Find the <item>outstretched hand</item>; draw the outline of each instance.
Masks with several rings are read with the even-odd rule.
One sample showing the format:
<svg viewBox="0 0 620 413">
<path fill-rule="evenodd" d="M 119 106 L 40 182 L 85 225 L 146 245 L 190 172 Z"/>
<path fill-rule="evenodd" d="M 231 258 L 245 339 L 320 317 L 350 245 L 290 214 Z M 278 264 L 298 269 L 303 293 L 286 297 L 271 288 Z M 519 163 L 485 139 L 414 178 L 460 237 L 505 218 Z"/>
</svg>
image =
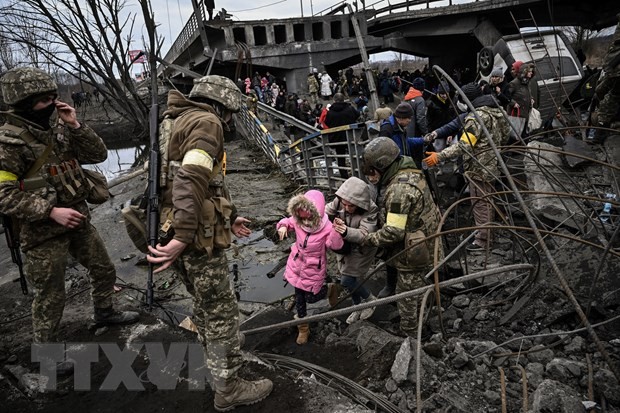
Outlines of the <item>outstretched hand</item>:
<svg viewBox="0 0 620 413">
<path fill-rule="evenodd" d="M 233 234 L 238 238 L 244 238 L 250 235 L 252 231 L 245 224 L 252 222 L 244 217 L 237 217 L 231 228 Z"/>
<path fill-rule="evenodd" d="M 154 273 L 160 272 L 171 266 L 174 261 L 178 258 L 187 246 L 188 244 L 173 238 L 167 245 L 163 246 L 159 244 L 154 248 L 148 245 L 148 248 L 151 255 L 147 255 L 147 262 L 155 264 L 163 264 L 154 271 Z"/>
<path fill-rule="evenodd" d="M 438 153 L 436 152 L 425 152 L 428 157 L 423 159 L 423 161 L 428 167 L 432 167 L 436 166 L 439 162 Z"/>
<path fill-rule="evenodd" d="M 277 230 L 279 237 L 279 239 L 280 241 L 287 237 L 288 233 L 286 226 L 282 226 Z"/>
</svg>

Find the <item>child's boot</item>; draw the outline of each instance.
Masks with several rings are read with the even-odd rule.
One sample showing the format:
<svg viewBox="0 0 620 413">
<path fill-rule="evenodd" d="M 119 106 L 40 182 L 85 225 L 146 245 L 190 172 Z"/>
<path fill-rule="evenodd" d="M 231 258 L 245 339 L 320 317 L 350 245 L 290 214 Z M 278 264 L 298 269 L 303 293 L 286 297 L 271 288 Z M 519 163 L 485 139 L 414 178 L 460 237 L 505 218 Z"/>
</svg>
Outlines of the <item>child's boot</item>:
<svg viewBox="0 0 620 413">
<path fill-rule="evenodd" d="M 298 325 L 298 336 L 295 342 L 299 345 L 303 345 L 307 343 L 308 342 L 309 332 L 309 324 L 305 323 L 307 324 L 302 324 Z"/>
<path fill-rule="evenodd" d="M 329 283 L 328 285 L 327 296 L 330 307 L 334 307 L 336 305 L 341 289 L 340 284 L 334 283 Z"/>
</svg>

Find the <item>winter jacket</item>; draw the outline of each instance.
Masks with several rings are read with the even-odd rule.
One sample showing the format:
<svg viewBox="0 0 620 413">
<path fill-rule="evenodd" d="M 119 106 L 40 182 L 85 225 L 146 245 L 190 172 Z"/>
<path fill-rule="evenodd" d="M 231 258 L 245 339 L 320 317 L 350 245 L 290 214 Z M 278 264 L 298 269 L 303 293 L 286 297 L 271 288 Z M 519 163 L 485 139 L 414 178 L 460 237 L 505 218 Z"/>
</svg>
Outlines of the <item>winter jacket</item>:
<svg viewBox="0 0 620 413">
<path fill-rule="evenodd" d="M 224 152 L 223 122 L 216 114 L 213 108 L 208 104 L 194 102 L 185 98 L 180 92 L 173 90 L 168 93 L 168 109 L 163 113 L 176 119 L 170 137 L 168 148 L 168 161 L 177 161 L 181 164 L 189 151 L 198 150 L 206 152 L 213 160 L 215 165 L 223 160 Z M 173 227 L 175 232 L 174 239 L 189 244 L 194 242 L 201 217 L 204 199 L 213 196 L 210 184 L 213 177 L 211 172 L 202 166 L 190 164 L 181 166 L 174 176 L 172 185 L 168 185 L 163 189 L 162 202 L 162 207 L 173 206 Z M 236 217 L 232 217 L 232 223 Z"/>
<path fill-rule="evenodd" d="M 320 83 L 321 95 L 324 96 L 331 96 L 332 94 L 332 89 L 331 89 L 333 81 L 331 77 L 326 73 L 324 73 L 320 78 Z"/>
<path fill-rule="evenodd" d="M 325 119 L 325 124 L 330 128 L 340 126 L 353 124 L 357 122 L 358 117 L 358 113 L 348 102 L 335 102 L 330 107 Z M 346 141 L 346 132 L 337 132 L 328 136 L 330 142 L 342 142 Z"/>
<path fill-rule="evenodd" d="M 337 190 L 335 199 L 325 206 L 325 212 L 330 217 L 337 217 L 343 220 L 347 226 L 347 232 L 343 239 L 352 245 L 349 253 L 344 255 L 337 254 L 338 268 L 340 274 L 353 277 L 359 277 L 365 275 L 373 262 L 376 251 L 376 247 L 360 245 L 366 236 L 378 229 L 378 217 L 379 209 L 371 199 L 371 191 L 369 185 L 357 177 L 349 177 Z M 341 199 L 357 206 L 356 212 L 352 214 L 347 213 L 341 204 Z"/>
<path fill-rule="evenodd" d="M 291 216 L 282 219 L 277 223 L 276 230 L 286 226 L 287 232 L 295 232 L 296 239 L 291 249 L 284 274 L 285 279 L 293 286 L 302 290 L 316 294 L 322 287 L 327 274 L 327 249 L 340 249 L 344 244 L 342 236 L 335 231 L 325 212 L 325 202 L 323 194 L 316 190 L 311 190 L 302 195 L 294 196 L 289 202 L 287 211 Z M 298 213 L 299 208 L 312 213 L 314 224 L 313 228 L 304 227 Z"/>
<path fill-rule="evenodd" d="M 399 148 L 401 155 L 410 156 L 415 153 L 421 156 L 424 143 L 424 139 L 420 137 L 405 137 L 405 132 L 398 124 L 393 114 L 389 118 L 384 120 L 381 124 L 379 135 L 381 137 L 389 137 L 396 143 Z"/>
<path fill-rule="evenodd" d="M 464 120 L 468 113 L 462 113 L 457 116 L 453 118 L 450 122 L 435 130 L 437 134 L 437 139 L 442 139 L 457 134 L 461 129 L 463 125 Z"/>
<path fill-rule="evenodd" d="M 494 153 L 491 149 L 489 141 L 473 113 L 468 113 L 464 120 L 464 131 L 474 136 L 469 140 L 464 136 L 460 137 L 458 143 L 447 148 L 438 154 L 439 160 L 443 161 L 463 155 L 464 159 L 465 175 L 470 178 L 486 182 L 493 182 L 499 175 L 498 161 Z M 472 102 L 477 114 L 481 119 L 497 146 L 507 144 L 510 132 L 510 125 L 493 98 L 489 95 L 483 95 L 478 97 Z"/>
<path fill-rule="evenodd" d="M 428 130 L 432 131 L 450 122 L 456 115 L 456 113 L 449 100 L 442 100 L 438 95 L 434 95 L 426 101 L 427 113 L 426 117 L 427 119 Z"/>
<path fill-rule="evenodd" d="M 0 132 L 0 213 L 10 216 L 19 224 L 22 251 L 27 251 L 45 241 L 74 230 L 65 227 L 50 219 L 49 215 L 53 207 L 69 207 L 88 217 L 78 228 L 89 225 L 90 217 L 89 208 L 85 200 L 87 194 L 79 188 L 87 189 L 87 184 L 78 172 L 74 173 L 76 179 L 81 185 L 73 195 L 68 194 L 55 179 L 62 175 L 64 179 L 67 174 L 59 172 L 57 176 L 49 176 L 50 164 L 59 165 L 63 161 L 73 160 L 78 164 L 94 164 L 104 161 L 107 156 L 107 150 L 101 138 L 90 128 L 84 124 L 78 129 L 67 127 L 44 130 L 12 112 L 8 112 L 5 117 L 8 124 L 28 130 L 34 139 L 30 144 L 20 136 L 5 130 Z M 46 163 L 34 177 L 42 178 L 43 185 L 37 189 L 20 190 L 20 182 L 42 154 L 50 141 L 54 142 L 53 149 L 47 159 Z M 73 196 L 73 202 L 63 202 L 63 198 L 68 201 Z"/>
<path fill-rule="evenodd" d="M 407 131 L 407 136 L 422 136 L 428 133 L 428 129 L 426 115 L 426 105 L 421 91 L 418 90 L 411 87 L 405 97 L 404 100 L 410 104 L 414 112 L 414 115 L 411 122 L 408 126 Z"/>
</svg>

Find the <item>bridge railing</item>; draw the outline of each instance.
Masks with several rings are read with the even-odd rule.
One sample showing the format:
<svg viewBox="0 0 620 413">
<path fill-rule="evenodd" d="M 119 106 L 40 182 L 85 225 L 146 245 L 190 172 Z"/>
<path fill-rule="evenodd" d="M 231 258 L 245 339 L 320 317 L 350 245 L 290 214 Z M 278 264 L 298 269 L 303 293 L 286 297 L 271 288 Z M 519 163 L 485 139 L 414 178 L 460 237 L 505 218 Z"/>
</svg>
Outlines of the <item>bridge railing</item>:
<svg viewBox="0 0 620 413">
<path fill-rule="evenodd" d="M 427 9 L 431 8 L 431 4 L 434 4 L 438 7 L 449 7 L 455 5 L 454 0 L 409 0 L 400 3 L 396 3 L 380 8 L 374 10 L 375 14 L 375 18 L 388 14 L 404 12 L 416 9 Z M 458 1 L 457 5 L 476 2 L 486 0 L 471 0 L 467 1 Z M 366 7 L 370 8 L 381 1 Z M 443 3 L 440 5 L 436 3 Z M 425 7 L 418 7 L 420 6 L 427 6 Z"/>
<path fill-rule="evenodd" d="M 236 117 L 236 125 L 244 135 L 258 146 L 275 165 L 291 180 L 301 186 L 320 189 L 333 194 L 348 176 L 355 176 L 364 179 L 361 169 L 361 162 L 363 149 L 368 140 L 368 133 L 366 124 L 352 124 L 324 130 L 317 130 L 295 141 L 277 142 L 257 116 L 244 105 Z"/>
<path fill-rule="evenodd" d="M 187 48 L 196 38 L 200 36 L 199 28 L 199 24 L 206 20 L 205 13 L 204 0 L 200 0 L 198 5 L 201 12 L 200 20 L 197 19 L 195 12 L 190 16 L 186 24 L 166 54 L 164 60 L 168 62 L 172 62 L 176 61 L 177 57 L 183 53 Z M 160 70 L 164 69 L 163 65 L 160 65 Z"/>
</svg>

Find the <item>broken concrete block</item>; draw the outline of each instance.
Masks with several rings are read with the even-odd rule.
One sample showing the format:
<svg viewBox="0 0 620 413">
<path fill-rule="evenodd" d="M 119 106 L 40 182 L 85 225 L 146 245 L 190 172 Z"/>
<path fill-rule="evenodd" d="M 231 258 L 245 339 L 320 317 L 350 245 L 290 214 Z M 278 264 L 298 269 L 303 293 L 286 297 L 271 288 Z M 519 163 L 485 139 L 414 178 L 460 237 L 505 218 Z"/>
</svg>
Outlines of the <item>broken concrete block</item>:
<svg viewBox="0 0 620 413">
<path fill-rule="evenodd" d="M 568 386 L 556 381 L 547 379 L 542 382 L 533 394 L 532 413 L 546 413 L 550 412 L 559 413 L 584 413 L 585 409 L 581 401 L 581 396 L 575 390 Z"/>
</svg>

